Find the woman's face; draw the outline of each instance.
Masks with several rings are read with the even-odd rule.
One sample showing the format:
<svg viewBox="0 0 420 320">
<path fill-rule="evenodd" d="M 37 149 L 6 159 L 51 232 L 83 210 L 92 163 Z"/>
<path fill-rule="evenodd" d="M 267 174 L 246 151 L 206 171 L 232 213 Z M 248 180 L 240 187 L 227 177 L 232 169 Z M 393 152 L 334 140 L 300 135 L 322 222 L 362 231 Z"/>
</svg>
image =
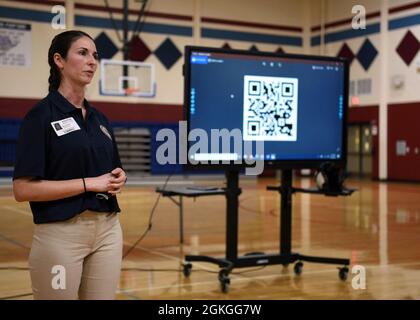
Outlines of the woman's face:
<svg viewBox="0 0 420 320">
<path fill-rule="evenodd" d="M 59 54 L 55 54 L 55 61 L 61 71 L 62 77 L 62 81 L 66 81 L 80 86 L 84 86 L 90 83 L 97 68 L 98 55 L 96 49 L 95 43 L 89 37 L 82 37 L 75 41 L 74 41 L 68 51 L 66 59 L 62 59 Z"/>
</svg>

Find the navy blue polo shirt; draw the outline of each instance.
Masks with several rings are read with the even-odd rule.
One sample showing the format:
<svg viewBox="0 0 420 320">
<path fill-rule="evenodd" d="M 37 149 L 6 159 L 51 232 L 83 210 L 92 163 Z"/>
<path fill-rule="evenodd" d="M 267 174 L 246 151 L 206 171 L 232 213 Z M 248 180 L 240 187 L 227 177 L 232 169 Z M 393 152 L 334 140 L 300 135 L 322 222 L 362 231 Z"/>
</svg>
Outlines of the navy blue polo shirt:
<svg viewBox="0 0 420 320">
<path fill-rule="evenodd" d="M 85 100 L 86 120 L 83 119 L 82 110 L 75 107 L 57 91 L 52 91 L 28 112 L 23 121 L 20 130 L 17 147 L 16 161 L 13 179 L 21 177 L 33 177 L 44 180 L 66 180 L 98 176 L 107 173 L 118 167 L 122 167 L 112 129 L 107 119 L 102 113 L 95 109 Z M 35 202 L 29 202 L 33 214 L 34 222 L 37 224 L 67 220 L 86 210 L 101 212 L 121 212 L 115 196 L 104 199 L 98 199 L 95 192 L 87 192 L 75 196 L 53 201 Z M 70 123 L 74 125 L 67 132 L 62 124 Z"/>
</svg>

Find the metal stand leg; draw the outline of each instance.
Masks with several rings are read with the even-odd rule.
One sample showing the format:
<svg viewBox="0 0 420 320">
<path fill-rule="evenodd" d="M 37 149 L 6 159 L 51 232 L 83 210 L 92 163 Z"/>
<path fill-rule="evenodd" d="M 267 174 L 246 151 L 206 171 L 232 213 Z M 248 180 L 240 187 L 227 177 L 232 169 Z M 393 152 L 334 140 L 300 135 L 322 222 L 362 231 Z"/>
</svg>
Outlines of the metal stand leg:
<svg viewBox="0 0 420 320">
<path fill-rule="evenodd" d="M 182 244 L 184 243 L 183 228 L 183 195 L 179 196 L 179 201 L 176 200 L 170 196 L 169 195 L 169 199 L 179 207 L 179 220 L 180 238 L 180 243 Z"/>
<path fill-rule="evenodd" d="M 198 261 L 216 264 L 220 267 L 218 280 L 221 286 L 222 292 L 228 292 L 230 281 L 229 274 L 235 268 L 251 267 L 254 266 L 280 264 L 286 266 L 291 263 L 296 263 L 294 267 L 294 272 L 298 275 L 302 273 L 303 261 L 321 263 L 342 265 L 344 267 L 339 268 L 339 276 L 341 280 L 346 280 L 348 272 L 349 259 L 307 256 L 292 252 L 292 194 L 297 191 L 292 186 L 292 170 L 282 170 L 281 186 L 275 187 L 270 187 L 269 190 L 277 190 L 281 195 L 281 217 L 279 253 L 275 254 L 253 253 L 238 257 L 238 199 L 241 192 L 238 181 L 239 171 L 226 171 L 227 184 L 226 193 L 227 208 L 226 227 L 226 256 L 224 259 L 198 255 L 185 255 L 184 276 L 190 276 L 192 266 L 190 262 Z"/>
<path fill-rule="evenodd" d="M 182 244 L 184 243 L 183 226 L 183 200 L 182 196 L 180 196 L 179 205 L 180 209 L 180 213 L 179 217 L 180 221 L 179 223 L 180 229 L 180 243 Z"/>
</svg>

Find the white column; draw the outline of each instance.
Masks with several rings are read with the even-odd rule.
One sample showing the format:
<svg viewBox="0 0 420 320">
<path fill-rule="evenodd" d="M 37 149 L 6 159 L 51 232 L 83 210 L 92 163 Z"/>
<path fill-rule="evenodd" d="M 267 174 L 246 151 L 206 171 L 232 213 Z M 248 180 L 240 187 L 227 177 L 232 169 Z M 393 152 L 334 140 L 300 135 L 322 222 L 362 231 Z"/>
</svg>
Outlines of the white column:
<svg viewBox="0 0 420 320">
<path fill-rule="evenodd" d="M 301 198 L 301 249 L 304 254 L 309 252 L 311 244 L 310 220 L 311 218 L 311 194 L 302 193 L 300 194 Z M 301 178 L 301 188 L 310 188 L 310 178 Z"/>
<path fill-rule="evenodd" d="M 303 40 L 303 52 L 306 54 L 310 54 L 311 52 L 310 39 L 311 41 L 311 10 L 313 6 L 311 3 L 312 0 L 305 0 L 301 2 L 303 7 L 302 11 L 303 13 L 302 19 L 303 17 L 303 32 L 302 36 Z"/>
<path fill-rule="evenodd" d="M 66 18 L 66 29 L 69 30 L 74 29 L 74 19 L 75 15 L 74 10 L 74 0 L 65 0 Z"/>
<path fill-rule="evenodd" d="M 381 183 L 379 186 L 379 264 L 382 266 L 388 264 L 388 189 L 386 183 Z"/>
<path fill-rule="evenodd" d="M 194 7 L 193 26 L 193 33 L 194 45 L 200 45 L 201 33 L 201 0 L 194 0 Z"/>
<path fill-rule="evenodd" d="M 387 170 L 388 150 L 387 148 L 388 144 L 388 102 L 389 80 L 389 72 L 388 67 L 389 63 L 388 54 L 388 0 L 381 0 L 380 45 L 380 61 L 381 65 L 380 76 L 380 90 L 379 113 L 379 179 L 388 179 L 388 174 Z"/>
<path fill-rule="evenodd" d="M 321 0 L 321 8 L 320 27 L 321 25 L 320 34 L 320 55 L 325 55 L 325 45 L 324 41 L 325 37 L 325 33 L 326 15 L 326 9 L 325 0 Z"/>
</svg>

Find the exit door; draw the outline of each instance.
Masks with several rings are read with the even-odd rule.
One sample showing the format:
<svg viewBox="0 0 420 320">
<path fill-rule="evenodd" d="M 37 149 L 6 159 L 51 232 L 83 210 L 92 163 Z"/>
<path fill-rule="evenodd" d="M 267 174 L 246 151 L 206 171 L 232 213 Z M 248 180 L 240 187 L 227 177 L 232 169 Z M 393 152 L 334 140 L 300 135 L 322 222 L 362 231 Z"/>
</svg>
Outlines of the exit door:
<svg viewBox="0 0 420 320">
<path fill-rule="evenodd" d="M 371 124 L 351 124 L 348 129 L 348 150 L 347 173 L 352 176 L 367 177 L 372 177 L 372 139 Z"/>
</svg>

